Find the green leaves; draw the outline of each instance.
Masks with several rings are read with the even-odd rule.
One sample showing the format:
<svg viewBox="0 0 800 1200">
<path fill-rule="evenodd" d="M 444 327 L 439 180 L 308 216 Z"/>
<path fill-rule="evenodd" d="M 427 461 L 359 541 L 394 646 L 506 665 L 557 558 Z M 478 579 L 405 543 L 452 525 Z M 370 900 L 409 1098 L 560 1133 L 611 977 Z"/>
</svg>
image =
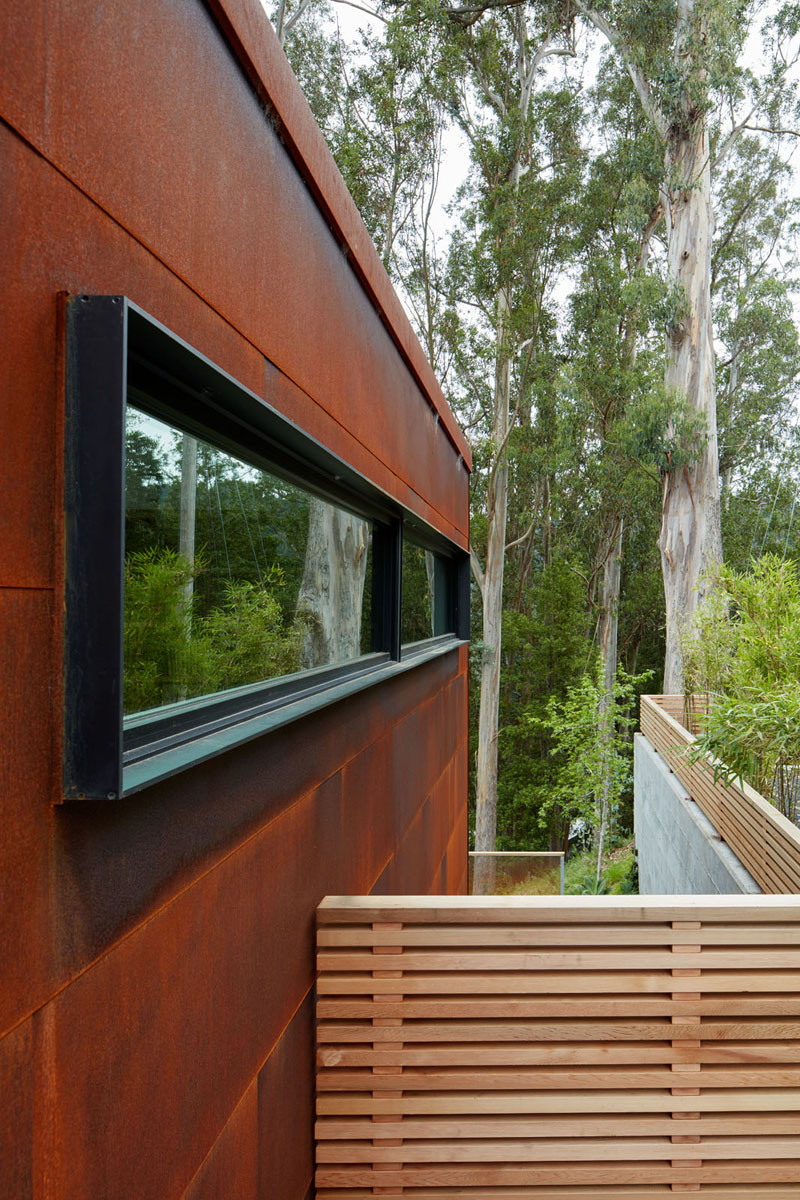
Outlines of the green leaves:
<svg viewBox="0 0 800 1200">
<path fill-rule="evenodd" d="M 277 596 L 283 578 L 275 567 L 264 585 L 243 581 L 225 583 L 223 603 L 201 618 L 194 613 L 194 597 L 187 598 L 187 588 L 205 569 L 201 556 L 193 564 L 170 549 L 152 549 L 127 555 L 125 566 L 124 697 L 126 712 L 138 712 L 167 703 L 277 676 L 299 669 L 301 630 L 285 622 Z"/>
<path fill-rule="evenodd" d="M 633 697 L 649 674 L 633 676 L 619 668 L 611 698 L 605 696 L 599 664 L 594 674 L 584 673 L 576 683 L 568 688 L 563 699 L 550 698 L 543 716 L 528 715 L 530 725 L 546 730 L 550 737 L 551 753 L 557 772 L 554 788 L 540 806 L 540 820 L 545 820 L 554 805 L 570 821 L 580 817 L 592 824 L 596 824 L 601 796 L 606 785 L 610 811 L 614 813 L 631 778 L 631 760 L 629 730 L 633 720 L 625 714 Z"/>
<path fill-rule="evenodd" d="M 709 711 L 701 720 L 701 730 L 691 756 L 696 761 L 708 753 L 715 759 L 714 774 L 728 782 L 742 778 L 749 782 L 768 799 L 788 805 L 788 773 L 800 760 L 800 578 L 796 564 L 782 561 L 777 555 L 764 555 L 744 574 L 722 566 L 715 581 L 715 589 L 699 610 L 683 638 L 687 685 L 692 693 L 710 695 Z"/>
<path fill-rule="evenodd" d="M 635 397 L 617 428 L 620 448 L 627 457 L 665 472 L 682 470 L 696 461 L 707 439 L 707 428 L 703 415 L 692 409 L 684 397 L 665 394 L 663 387 L 654 387 L 651 392 Z"/>
</svg>

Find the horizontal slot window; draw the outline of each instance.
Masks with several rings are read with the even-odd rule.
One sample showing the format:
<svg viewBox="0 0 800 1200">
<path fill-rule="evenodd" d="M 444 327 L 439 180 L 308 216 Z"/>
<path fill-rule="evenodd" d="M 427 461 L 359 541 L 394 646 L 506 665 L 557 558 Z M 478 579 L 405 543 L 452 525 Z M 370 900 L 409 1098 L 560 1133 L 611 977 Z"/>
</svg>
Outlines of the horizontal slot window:
<svg viewBox="0 0 800 1200">
<path fill-rule="evenodd" d="M 469 634 L 469 564 L 465 553 L 196 351 L 121 296 L 70 298 L 67 305 L 67 361 L 65 499 L 67 568 L 64 664 L 64 799 L 116 800 L 448 652 Z"/>
</svg>

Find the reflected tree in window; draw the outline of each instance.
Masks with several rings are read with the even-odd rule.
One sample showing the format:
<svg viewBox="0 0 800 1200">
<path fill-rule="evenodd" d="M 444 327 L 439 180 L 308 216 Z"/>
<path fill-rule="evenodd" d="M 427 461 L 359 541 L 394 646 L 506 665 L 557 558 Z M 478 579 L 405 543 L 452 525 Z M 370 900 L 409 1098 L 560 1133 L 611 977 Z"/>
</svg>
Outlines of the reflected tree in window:
<svg viewBox="0 0 800 1200">
<path fill-rule="evenodd" d="M 369 522 L 319 499 L 311 498 L 309 504 L 309 522 L 303 575 L 298 597 L 297 616 L 302 626 L 302 665 L 309 668 L 354 658 L 361 654 L 365 619 L 364 600 L 371 534 Z"/>
<path fill-rule="evenodd" d="M 292 673 L 305 666 L 317 666 L 356 658 L 370 638 L 363 597 L 368 593 L 370 526 L 364 520 L 315 498 L 267 472 L 204 441 L 166 425 L 129 405 L 126 429 L 126 542 L 124 660 L 124 707 L 130 713 Z"/>
<path fill-rule="evenodd" d="M 413 643 L 433 636 L 435 632 L 435 555 L 404 539 L 402 563 L 402 598 L 401 639 L 403 643 Z"/>
</svg>

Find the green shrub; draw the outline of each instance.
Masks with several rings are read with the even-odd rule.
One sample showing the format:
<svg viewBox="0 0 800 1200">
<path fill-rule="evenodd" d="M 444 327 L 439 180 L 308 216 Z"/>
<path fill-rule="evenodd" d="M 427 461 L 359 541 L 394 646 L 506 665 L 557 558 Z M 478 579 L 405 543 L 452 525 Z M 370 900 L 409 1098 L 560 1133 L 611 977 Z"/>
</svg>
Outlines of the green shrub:
<svg viewBox="0 0 800 1200">
<path fill-rule="evenodd" d="M 800 579 L 796 565 L 766 554 L 747 573 L 720 566 L 713 581 L 716 586 L 684 632 L 683 643 L 687 701 L 697 694 L 706 697 L 708 712 L 700 716 L 700 732 L 689 757 L 696 761 L 710 754 L 714 761 L 715 778 L 746 780 L 790 816 L 789 769 L 800 762 Z"/>
<path fill-rule="evenodd" d="M 300 668 L 300 630 L 285 621 L 276 592 L 283 584 L 282 574 L 274 569 L 265 585 L 241 581 L 226 583 L 223 603 L 199 617 L 193 597 L 187 597 L 187 587 L 205 568 L 200 557 L 193 564 L 171 550 L 150 549 L 128 555 L 125 565 L 124 675 L 124 711 L 137 712 L 168 703 L 290 673 Z"/>
<path fill-rule="evenodd" d="M 170 550 L 149 549 L 127 555 L 125 566 L 124 665 L 124 704 L 126 712 L 137 712 L 204 691 L 208 681 L 214 677 L 213 657 L 204 639 L 191 636 L 192 618 L 192 602 L 186 600 L 186 589 L 202 566 L 199 562 L 194 566 L 185 558 Z"/>
</svg>

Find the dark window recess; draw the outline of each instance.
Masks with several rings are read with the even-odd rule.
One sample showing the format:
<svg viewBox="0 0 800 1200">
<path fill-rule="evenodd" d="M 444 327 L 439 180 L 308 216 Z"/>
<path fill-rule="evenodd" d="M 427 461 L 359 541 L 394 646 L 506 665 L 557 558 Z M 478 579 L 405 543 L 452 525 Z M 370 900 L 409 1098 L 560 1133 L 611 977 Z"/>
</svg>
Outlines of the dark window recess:
<svg viewBox="0 0 800 1200">
<path fill-rule="evenodd" d="M 469 566 L 467 557 L 250 392 L 122 297 L 73 297 L 67 308 L 66 587 L 64 799 L 115 799 L 192 765 L 452 647 L 469 633 Z"/>
</svg>

